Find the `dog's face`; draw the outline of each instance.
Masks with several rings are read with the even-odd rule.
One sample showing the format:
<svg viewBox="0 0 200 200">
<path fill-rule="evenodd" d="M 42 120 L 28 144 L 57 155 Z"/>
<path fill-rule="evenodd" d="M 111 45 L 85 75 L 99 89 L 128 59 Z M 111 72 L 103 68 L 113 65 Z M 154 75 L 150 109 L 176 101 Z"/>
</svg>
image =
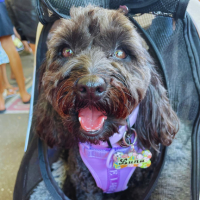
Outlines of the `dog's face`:
<svg viewBox="0 0 200 200">
<path fill-rule="evenodd" d="M 146 102 L 148 94 L 151 96 L 151 87 L 155 88 L 156 94 L 154 94 L 167 101 L 165 91 L 161 84 L 157 74 L 153 66 L 152 60 L 144 46 L 142 39 L 128 18 L 119 11 L 110 10 L 89 6 L 85 8 L 72 8 L 70 13 L 71 15 L 71 20 L 63 19 L 59 21 L 59 25 L 53 31 L 48 42 L 48 49 L 46 61 L 43 65 L 43 74 L 41 82 L 41 93 L 39 102 L 36 110 L 40 115 L 40 121 L 37 130 L 38 134 L 51 146 L 55 144 L 62 146 L 67 146 L 75 142 L 89 142 L 97 144 L 100 141 L 105 141 L 116 132 L 118 132 L 119 125 L 125 124 L 127 118 L 140 102 Z M 160 139 L 158 131 L 151 133 L 149 127 L 147 132 L 151 135 L 148 139 L 142 132 L 138 137 L 142 140 L 154 140 L 155 144 L 160 142 L 163 138 Z M 165 133 L 169 136 L 168 140 L 173 138 L 177 130 L 174 125 L 165 125 Z M 144 112 L 145 106 L 150 108 L 148 113 L 152 113 L 153 106 L 149 107 L 153 102 L 140 108 L 140 113 Z M 162 114 L 161 124 L 158 124 L 158 130 L 165 120 L 163 112 Z M 167 103 L 166 109 L 167 117 L 171 115 Z M 49 130 L 40 130 L 43 125 Z M 154 115 L 159 115 L 159 111 L 155 111 Z M 142 119 L 145 123 L 146 116 Z M 156 99 L 151 98 L 152 102 Z M 171 116 L 175 117 L 174 112 Z M 42 113 L 45 115 L 41 118 Z"/>
</svg>

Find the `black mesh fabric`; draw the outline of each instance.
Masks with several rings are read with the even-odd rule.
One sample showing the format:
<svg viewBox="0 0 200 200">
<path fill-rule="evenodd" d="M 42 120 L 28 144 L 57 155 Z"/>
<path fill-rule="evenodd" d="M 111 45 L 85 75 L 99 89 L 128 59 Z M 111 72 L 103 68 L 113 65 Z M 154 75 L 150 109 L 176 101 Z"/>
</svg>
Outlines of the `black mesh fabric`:
<svg viewBox="0 0 200 200">
<path fill-rule="evenodd" d="M 13 196 L 13 200 L 27 200 L 31 197 L 30 196 L 34 189 L 42 179 L 42 178 L 39 166 L 38 149 L 38 138 L 36 135 L 32 140 L 32 141 L 29 145 L 29 147 L 22 160 L 20 168 L 18 172 L 16 184 Z M 59 149 L 53 148 L 54 149 L 49 148 L 47 153 L 50 165 L 55 162 L 56 162 L 59 157 L 60 151 Z"/>
<path fill-rule="evenodd" d="M 102 7 L 107 8 L 115 9 L 119 7 L 119 5 L 123 5 L 138 4 L 139 2 L 140 6 L 143 2 L 144 4 L 148 1 L 144 0 L 134 0 L 130 1 L 124 0 L 82 0 L 66 1 L 68 0 L 62 1 L 48 0 L 49 3 L 60 13 L 67 15 L 69 15 L 69 11 L 72 5 L 73 6 L 85 6 L 89 4 L 89 3 L 92 4 L 97 5 Z M 139 9 L 143 13 L 148 13 L 152 11 L 158 11 L 166 13 L 171 13 L 171 14 L 175 13 L 179 0 L 161 0 L 156 2 L 146 8 Z"/>
<path fill-rule="evenodd" d="M 151 37 L 154 41 L 157 47 L 161 54 L 164 61 L 168 79 L 167 78 L 169 89 L 168 87 L 169 98 L 171 99 L 171 103 L 181 119 L 190 121 L 190 123 L 194 123 L 198 112 L 199 103 L 198 100 L 198 94 L 196 89 L 194 80 L 192 74 L 191 68 L 187 67 L 190 65 L 190 60 L 186 50 L 187 48 L 185 42 L 184 35 L 183 22 L 179 19 L 174 26 L 175 30 L 173 32 L 173 19 L 166 17 L 156 17 L 153 21 L 151 27 L 147 31 Z"/>
<path fill-rule="evenodd" d="M 190 66 L 190 58 L 188 54 L 184 34 L 184 25 L 182 20 L 178 20 L 174 26 L 174 32 L 173 29 L 173 23 L 172 19 L 163 17 L 156 17 L 153 21 L 151 27 L 147 31 L 155 42 L 161 54 L 165 64 L 169 98 L 174 109 L 177 113 L 180 120 L 180 130 L 176 137 L 175 141 L 168 149 L 168 153 L 166 159 L 166 164 L 158 182 L 158 186 L 152 195 L 152 199 L 157 199 L 158 196 L 165 196 L 166 199 L 170 199 L 173 193 L 173 199 L 190 199 L 192 195 L 191 190 L 191 182 L 192 178 L 191 174 L 192 168 L 191 164 L 192 160 L 191 154 L 192 150 L 192 142 L 191 137 L 193 133 L 193 127 L 195 126 L 195 122 L 199 113 L 199 98 L 198 91 L 195 84 L 192 72 L 192 68 Z M 177 193 L 179 189 L 185 189 L 181 192 Z M 174 187 L 170 187 L 169 185 L 174 185 Z M 176 176 L 176 180 L 172 179 Z M 180 177 L 180 171 L 182 172 Z M 176 185 L 178 181 L 179 185 Z"/>
<path fill-rule="evenodd" d="M 41 18 L 48 22 L 52 21 L 52 12 L 57 13 L 56 16 L 59 17 L 65 17 L 69 16 L 70 8 L 73 6 L 77 7 L 78 6 L 86 6 L 89 4 L 100 6 L 106 8 L 115 9 L 119 8 L 119 5 L 127 5 L 131 13 L 135 14 L 142 13 L 151 13 L 149 12 L 155 13 L 160 15 L 171 16 L 175 16 L 177 9 L 179 5 L 183 0 L 160 0 L 155 1 L 149 0 L 106 0 L 66 0 L 37 0 L 38 2 L 38 10 L 40 10 L 40 14 Z M 186 11 L 182 9 L 182 13 Z M 151 3 L 146 3 L 149 1 Z M 144 6 L 147 4 L 149 6 Z M 184 0 L 185 1 L 190 1 L 188 0 Z"/>
<path fill-rule="evenodd" d="M 142 8 L 135 9 L 135 13 L 140 13 L 138 12 L 144 13 L 155 12 L 160 11 L 158 12 L 169 13 L 174 14 L 176 11 L 177 6 L 179 2 L 179 0 L 162 0 L 158 1 L 149 6 Z M 124 5 L 128 4 L 128 5 L 136 3 L 147 2 L 146 0 L 140 1 L 141 0 L 132 1 L 112 0 L 110 0 L 110 7 L 113 8 L 117 8 L 117 5 Z"/>
<path fill-rule="evenodd" d="M 168 86 L 168 95 L 172 106 L 177 113 L 180 120 L 180 130 L 171 146 L 168 149 L 165 165 L 155 188 L 150 198 L 151 200 L 170 199 L 176 200 L 187 199 L 197 200 L 199 198 L 193 194 L 192 190 L 195 186 L 198 192 L 198 185 L 193 178 L 198 172 L 198 166 L 195 162 L 199 155 L 195 147 L 195 141 L 198 145 L 199 130 L 198 123 L 199 112 L 200 76 L 199 70 L 200 56 L 195 52 L 200 52 L 200 41 L 193 25 L 189 18 L 183 20 L 179 19 L 175 21 L 173 18 L 161 16 L 153 14 L 149 14 L 150 10 L 174 13 L 179 2 L 180 1 L 162 0 L 156 4 L 144 9 L 143 12 L 149 13 L 138 16 L 134 16 L 135 20 L 142 26 L 154 42 L 165 64 L 161 67 L 158 60 L 156 58 L 154 50 L 149 45 L 149 50 L 162 72 L 165 72 L 165 80 Z M 38 161 L 37 137 L 33 137 L 26 153 L 22 161 L 17 178 L 14 195 L 14 200 L 27 200 L 40 180 L 42 180 L 39 168 Z M 85 5 L 84 2 L 77 1 L 73 1 L 73 4 L 68 1 L 48 0 L 55 9 L 63 14 L 67 15 L 71 6 Z M 38 69 L 46 53 L 46 47 L 45 43 L 47 34 L 51 24 L 48 24 L 43 30 L 38 47 L 37 62 Z M 125 1 L 115 0 L 104 1 L 99 0 L 97 4 L 95 0 L 91 2 L 101 6 L 114 8 L 114 5 L 123 3 Z M 49 149 L 48 155 L 51 163 L 57 160 L 59 152 L 54 149 Z M 36 89 L 34 102 L 37 102 L 38 92 Z M 145 188 L 141 188 L 141 194 L 144 194 Z M 35 88 L 37 88 L 38 80 L 37 78 Z M 191 155 L 193 152 L 193 161 Z"/>
</svg>

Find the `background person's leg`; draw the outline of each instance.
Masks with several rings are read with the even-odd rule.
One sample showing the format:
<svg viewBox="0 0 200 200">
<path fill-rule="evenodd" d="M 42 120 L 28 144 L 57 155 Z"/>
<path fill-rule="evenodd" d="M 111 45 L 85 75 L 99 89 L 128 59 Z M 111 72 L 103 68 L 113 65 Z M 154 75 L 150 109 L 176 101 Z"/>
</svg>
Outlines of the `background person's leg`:
<svg viewBox="0 0 200 200">
<path fill-rule="evenodd" d="M 2 83 L 4 88 L 6 89 L 13 90 L 17 91 L 19 89 L 17 87 L 15 88 L 10 84 L 7 77 L 6 68 L 6 64 L 2 64 L 1 66 L 0 64 L 0 73 L 2 73 Z"/>
<path fill-rule="evenodd" d="M 2 113 L 5 109 L 5 102 L 3 96 L 4 88 L 2 82 L 2 74 L 0 70 L 0 113 Z"/>
<path fill-rule="evenodd" d="M 29 43 L 31 44 L 29 44 L 31 49 L 32 49 L 32 52 L 35 56 L 35 44 Z"/>
<path fill-rule="evenodd" d="M 29 101 L 31 97 L 29 93 L 26 91 L 25 86 L 23 71 L 21 60 L 19 55 L 15 47 L 11 36 L 2 36 L 4 37 L 0 37 L 0 39 L 2 46 L 9 58 L 11 68 L 14 74 L 19 88 L 19 93 L 20 91 L 21 98 L 23 102 L 27 102 Z"/>
</svg>

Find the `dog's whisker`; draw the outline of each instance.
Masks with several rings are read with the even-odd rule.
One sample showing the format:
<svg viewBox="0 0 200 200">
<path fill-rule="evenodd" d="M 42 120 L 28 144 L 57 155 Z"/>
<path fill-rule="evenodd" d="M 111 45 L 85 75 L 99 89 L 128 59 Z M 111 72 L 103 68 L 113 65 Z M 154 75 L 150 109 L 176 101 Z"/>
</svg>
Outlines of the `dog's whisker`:
<svg viewBox="0 0 200 200">
<path fill-rule="evenodd" d="M 58 101 L 59 101 L 66 95 L 63 95 L 59 97 Z"/>
<path fill-rule="evenodd" d="M 126 93 L 128 92 L 123 91 L 125 94 L 133 98 L 132 94 Z"/>
<path fill-rule="evenodd" d="M 113 75 L 116 77 L 118 81 L 119 81 L 126 86 L 128 86 L 126 84 L 126 80 L 120 75 L 118 74 Z"/>
</svg>

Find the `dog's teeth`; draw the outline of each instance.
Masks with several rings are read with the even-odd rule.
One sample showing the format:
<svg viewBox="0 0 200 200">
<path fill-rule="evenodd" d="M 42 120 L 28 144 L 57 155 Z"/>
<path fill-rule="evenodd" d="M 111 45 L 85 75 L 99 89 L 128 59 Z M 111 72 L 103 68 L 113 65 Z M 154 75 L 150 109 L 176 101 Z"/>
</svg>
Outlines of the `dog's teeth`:
<svg viewBox="0 0 200 200">
<path fill-rule="evenodd" d="M 81 122 L 81 117 L 79 117 L 79 122 Z"/>
</svg>

